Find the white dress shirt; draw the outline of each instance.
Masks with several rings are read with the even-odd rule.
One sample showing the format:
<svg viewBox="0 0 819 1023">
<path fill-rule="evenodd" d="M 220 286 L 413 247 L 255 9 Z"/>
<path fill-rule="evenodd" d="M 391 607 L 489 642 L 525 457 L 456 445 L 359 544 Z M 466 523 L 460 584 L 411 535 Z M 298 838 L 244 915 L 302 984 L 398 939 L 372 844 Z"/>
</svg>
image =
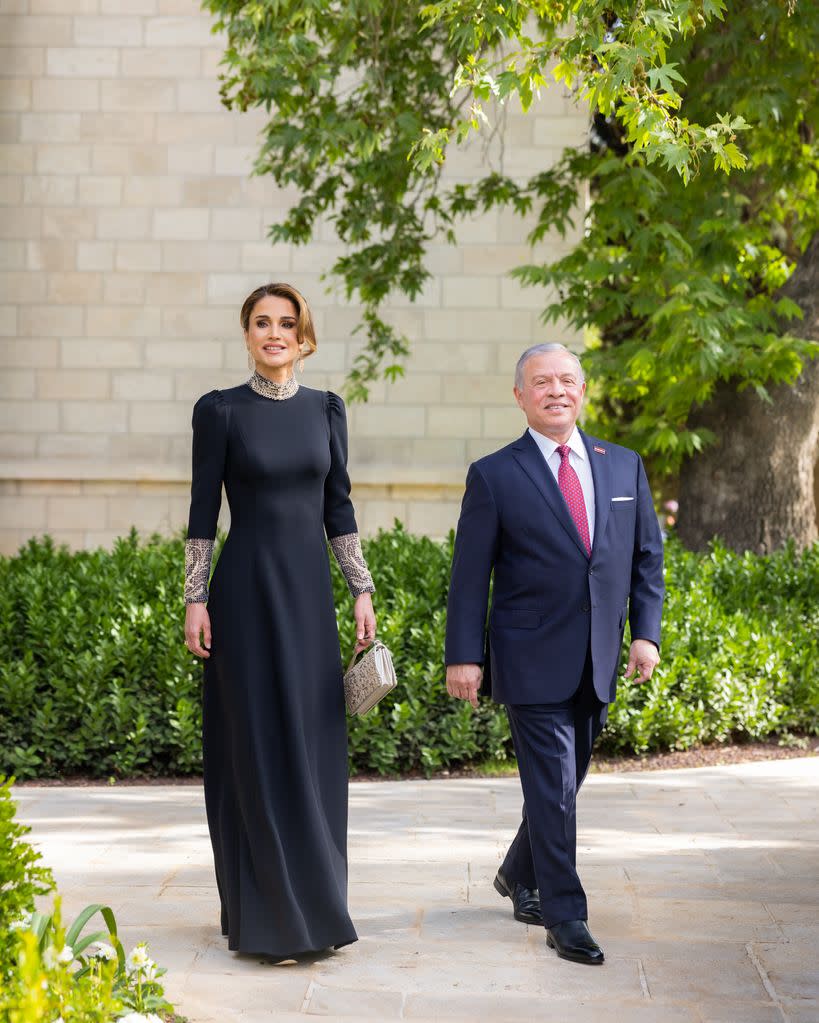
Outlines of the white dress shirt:
<svg viewBox="0 0 819 1023">
<path fill-rule="evenodd" d="M 588 523 L 590 543 L 593 544 L 595 519 L 594 484 L 588 453 L 576 426 L 567 442 L 570 449 L 569 460 L 579 479 L 584 498 Z M 558 473 L 561 461 L 560 455 L 557 451 L 558 443 L 529 427 L 528 431 L 537 444 L 556 481 L 558 481 Z"/>
</svg>

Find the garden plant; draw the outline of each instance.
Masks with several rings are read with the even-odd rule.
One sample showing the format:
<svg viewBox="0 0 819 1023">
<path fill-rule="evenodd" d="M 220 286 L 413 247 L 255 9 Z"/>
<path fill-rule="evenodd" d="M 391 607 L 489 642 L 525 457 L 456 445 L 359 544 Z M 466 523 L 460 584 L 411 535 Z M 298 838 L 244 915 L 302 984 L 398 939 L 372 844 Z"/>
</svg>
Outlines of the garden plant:
<svg viewBox="0 0 819 1023">
<path fill-rule="evenodd" d="M 111 550 L 68 552 L 46 538 L 31 540 L 16 556 L 0 559 L 0 634 L 6 655 L 0 666 L 0 770 L 24 778 L 80 775 L 103 777 L 197 775 L 201 770 L 201 664 L 185 649 L 182 633 L 183 540 L 155 538 L 142 542 L 134 532 Z M 704 553 L 689 552 L 672 536 L 666 544 L 666 600 L 662 661 L 648 685 L 621 683 L 599 748 L 621 754 L 688 748 L 698 744 L 761 738 L 774 734 L 819 732 L 819 545 L 798 552 L 792 545 L 770 555 L 738 555 L 715 543 Z M 351 773 L 404 774 L 510 760 L 512 748 L 505 713 L 484 695 L 477 711 L 446 696 L 443 647 L 452 537 L 442 543 L 408 533 L 399 525 L 363 543 L 375 581 L 379 635 L 393 651 L 400 685 L 369 716 L 349 719 Z M 351 600 L 342 576 L 333 569 L 342 656 L 346 660 L 354 644 Z"/>
<path fill-rule="evenodd" d="M 173 1007 L 165 998 L 160 978 L 166 973 L 150 958 L 146 944 L 138 943 L 127 956 L 117 935 L 117 922 L 110 907 L 97 904 L 86 907 L 68 928 L 63 926 L 60 901 L 51 872 L 40 863 L 40 856 L 25 838 L 30 829 L 15 820 L 15 808 L 11 793 L 12 780 L 0 776 L 0 1023 L 159 1023 Z M 53 909 L 49 912 L 37 911 L 34 900 L 53 897 Z M 95 931 L 88 926 L 99 914 L 106 927 Z"/>
</svg>

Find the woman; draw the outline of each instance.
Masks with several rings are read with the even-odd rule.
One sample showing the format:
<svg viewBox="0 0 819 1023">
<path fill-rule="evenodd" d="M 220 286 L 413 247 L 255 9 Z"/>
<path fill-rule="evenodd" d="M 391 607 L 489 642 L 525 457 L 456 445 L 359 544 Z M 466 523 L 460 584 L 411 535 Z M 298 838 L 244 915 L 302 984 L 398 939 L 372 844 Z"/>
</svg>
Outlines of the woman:
<svg viewBox="0 0 819 1023">
<path fill-rule="evenodd" d="M 357 650 L 370 644 L 376 632 L 370 593 L 375 590 L 362 554 L 349 489 L 345 408 L 338 395 L 299 386 L 293 368 L 317 349 L 309 307 L 297 290 L 284 283 L 258 287 L 245 301 L 240 316 L 253 373 L 245 385 L 203 395 L 194 406 L 192 493 L 186 555 L 186 643 L 193 653 L 205 659 L 203 730 L 205 799 L 222 910 L 222 929 L 232 950 L 285 958 L 358 940 L 346 906 L 347 740 L 341 664 L 325 533 L 355 598 Z M 208 592 L 208 579 L 223 481 L 231 511 L 231 527 Z"/>
</svg>

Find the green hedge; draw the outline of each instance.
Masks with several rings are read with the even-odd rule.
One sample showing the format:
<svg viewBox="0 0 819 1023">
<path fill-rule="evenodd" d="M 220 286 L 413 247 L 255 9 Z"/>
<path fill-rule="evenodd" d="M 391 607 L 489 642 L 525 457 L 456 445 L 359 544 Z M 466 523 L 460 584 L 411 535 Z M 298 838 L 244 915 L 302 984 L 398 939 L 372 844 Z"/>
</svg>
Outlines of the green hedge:
<svg viewBox="0 0 819 1023">
<path fill-rule="evenodd" d="M 134 533 L 112 549 L 70 553 L 46 539 L 30 541 L 15 557 L 0 558 L 0 771 L 27 778 L 79 773 L 97 776 L 192 774 L 201 770 L 200 715 L 201 664 L 187 652 L 182 639 L 183 541 L 155 538 L 142 544 Z M 769 557 L 738 556 L 717 546 L 703 556 L 684 551 L 673 538 L 667 545 L 667 597 L 662 664 L 647 687 L 622 685 L 601 744 L 609 750 L 642 752 L 789 731 L 819 732 L 819 545 L 800 555 L 790 548 Z M 376 582 L 379 635 L 393 650 L 400 682 L 397 691 L 366 718 L 350 720 L 351 770 L 393 773 L 511 757 L 511 744 L 504 712 L 485 699 L 477 711 L 446 696 L 442 665 L 446 596 L 451 545 L 409 535 L 399 525 L 364 544 Z M 343 653 L 353 648 L 351 602 L 341 576 L 333 570 Z"/>
</svg>

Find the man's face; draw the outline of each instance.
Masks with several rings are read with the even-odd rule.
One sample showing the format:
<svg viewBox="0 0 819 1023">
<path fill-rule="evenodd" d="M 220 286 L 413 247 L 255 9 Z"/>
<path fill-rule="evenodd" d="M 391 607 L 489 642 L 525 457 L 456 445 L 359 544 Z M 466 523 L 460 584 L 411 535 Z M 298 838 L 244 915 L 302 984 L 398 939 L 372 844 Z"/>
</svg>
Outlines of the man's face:
<svg viewBox="0 0 819 1023">
<path fill-rule="evenodd" d="M 532 356 L 526 362 L 523 371 L 523 389 L 514 388 L 514 392 L 518 405 L 525 412 L 529 427 L 559 443 L 565 443 L 571 435 L 582 407 L 582 401 L 585 391 L 585 382 L 581 382 L 579 368 L 574 358 L 566 352 L 555 351 Z"/>
</svg>

